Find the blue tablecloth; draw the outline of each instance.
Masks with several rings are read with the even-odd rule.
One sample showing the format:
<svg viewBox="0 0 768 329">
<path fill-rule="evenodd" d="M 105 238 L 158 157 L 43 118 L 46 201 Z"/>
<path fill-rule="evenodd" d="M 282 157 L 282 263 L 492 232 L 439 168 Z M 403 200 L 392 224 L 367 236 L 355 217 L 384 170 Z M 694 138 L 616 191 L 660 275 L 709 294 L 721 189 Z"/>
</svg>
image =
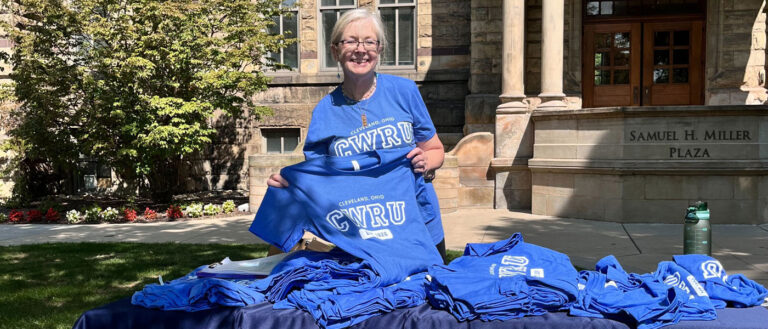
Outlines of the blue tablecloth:
<svg viewBox="0 0 768 329">
<path fill-rule="evenodd" d="M 143 308 L 129 304 L 131 300 L 127 298 L 84 312 L 72 329 L 233 329 L 296 328 L 316 328 L 313 319 L 306 313 L 296 310 L 273 310 L 271 304 L 267 303 L 241 308 L 220 308 L 196 312 L 164 311 Z M 562 312 L 505 321 L 483 322 L 479 320 L 460 323 L 448 312 L 431 309 L 428 304 L 413 308 L 397 310 L 391 313 L 369 319 L 369 320 L 352 328 L 392 328 L 491 329 L 557 328 L 593 328 L 597 329 L 632 328 L 632 325 L 613 320 L 572 317 Z M 760 307 L 743 309 L 730 308 L 718 310 L 718 319 L 711 321 L 686 321 L 665 328 L 683 329 L 720 328 L 754 329 L 759 328 L 768 329 L 768 309 Z"/>
</svg>

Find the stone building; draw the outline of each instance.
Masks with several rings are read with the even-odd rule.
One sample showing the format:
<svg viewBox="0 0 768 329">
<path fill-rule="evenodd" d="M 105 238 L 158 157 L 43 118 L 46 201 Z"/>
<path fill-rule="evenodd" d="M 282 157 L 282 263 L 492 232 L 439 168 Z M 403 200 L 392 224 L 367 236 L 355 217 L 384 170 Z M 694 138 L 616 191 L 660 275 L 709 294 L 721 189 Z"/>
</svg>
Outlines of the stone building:
<svg viewBox="0 0 768 329">
<path fill-rule="evenodd" d="M 765 1 L 649 0 L 301 0 L 295 21 L 283 19 L 281 27 L 295 30 L 299 43 L 290 55 L 280 54 L 295 70 L 275 73 L 270 89 L 259 97 L 259 101 L 276 109 L 278 114 L 255 124 L 249 146 L 249 187 L 252 207 L 259 204 L 267 175 L 280 167 L 303 159 L 299 151 L 314 104 L 340 82 L 324 41 L 337 15 L 347 8 L 366 7 L 381 11 L 392 43 L 378 70 L 416 80 L 439 134 L 449 152 L 435 182 L 444 212 L 463 207 L 530 209 L 532 213 L 627 222 L 679 222 L 686 206 L 696 200 L 708 201 L 714 213 L 728 214 L 721 222 L 768 223 L 768 163 L 765 74 Z"/>
<path fill-rule="evenodd" d="M 730 223 L 767 223 L 768 219 L 768 129 L 765 80 L 766 4 L 761 0 L 287 0 L 283 3 L 296 14 L 276 18 L 275 33 L 291 33 L 299 42 L 272 56 L 294 69 L 269 73 L 273 78 L 269 89 L 257 97 L 257 102 L 275 109 L 275 115 L 258 121 L 216 122 L 220 133 L 214 144 L 183 173 L 188 190 L 249 190 L 252 208 L 260 204 L 268 174 L 303 159 L 300 151 L 314 104 L 340 83 L 339 70 L 331 58 L 326 38 L 342 11 L 364 6 L 381 12 L 390 42 L 377 71 L 406 77 L 416 82 L 448 153 L 444 167 L 438 171 L 435 182 L 444 212 L 466 207 L 522 209 L 541 214 L 626 222 L 679 222 L 686 205 L 699 199 L 709 202 L 714 217 Z M 98 186 L 112 175 L 96 165 L 90 174 Z"/>
</svg>

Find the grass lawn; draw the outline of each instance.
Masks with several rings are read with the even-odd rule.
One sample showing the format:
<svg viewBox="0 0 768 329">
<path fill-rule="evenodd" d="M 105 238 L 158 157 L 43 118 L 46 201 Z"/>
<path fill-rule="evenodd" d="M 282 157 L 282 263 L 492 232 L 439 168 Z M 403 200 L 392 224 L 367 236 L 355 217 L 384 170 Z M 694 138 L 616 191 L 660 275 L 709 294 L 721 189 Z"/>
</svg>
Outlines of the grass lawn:
<svg viewBox="0 0 768 329">
<path fill-rule="evenodd" d="M 157 283 L 159 274 L 166 281 L 182 276 L 198 266 L 215 262 L 227 257 L 236 260 L 257 258 L 266 256 L 267 245 L 178 244 L 174 243 L 150 244 L 128 243 L 54 243 L 48 244 L 0 247 L 0 324 L 1 329 L 70 329 L 81 313 L 101 305 L 129 296 L 149 283 Z M 449 261 L 459 256 L 462 252 L 448 250 Z"/>
<path fill-rule="evenodd" d="M 252 259 L 266 256 L 267 245 L 178 244 L 174 243 L 150 244 L 128 243 L 56 243 L 48 244 L 0 247 L 0 322 L 0 328 L 15 329 L 37 328 L 42 329 L 70 329 L 81 313 L 92 308 L 129 296 L 149 283 L 157 283 L 159 274 L 167 281 L 182 276 L 198 266 L 219 261 L 227 256 L 234 260 Z"/>
</svg>

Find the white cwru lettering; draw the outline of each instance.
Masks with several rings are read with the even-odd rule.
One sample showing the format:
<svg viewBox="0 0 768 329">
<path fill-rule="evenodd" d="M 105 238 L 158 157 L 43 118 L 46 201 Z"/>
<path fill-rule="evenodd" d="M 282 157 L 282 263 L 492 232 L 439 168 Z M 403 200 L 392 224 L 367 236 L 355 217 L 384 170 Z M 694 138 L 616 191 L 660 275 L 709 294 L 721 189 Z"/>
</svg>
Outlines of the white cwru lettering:
<svg viewBox="0 0 768 329">
<path fill-rule="evenodd" d="M 376 141 L 376 132 L 377 131 L 373 130 L 349 137 L 348 140 L 358 153 L 371 151 L 375 149 Z"/>
<path fill-rule="evenodd" d="M 338 139 L 333 142 L 333 148 L 338 156 L 346 156 L 358 153 L 376 150 L 379 142 L 382 148 L 390 148 L 400 146 L 405 143 L 408 144 L 413 141 L 413 135 L 412 124 L 409 122 L 399 122 L 396 127 L 392 125 L 384 125 L 374 129 L 365 131 L 346 138 L 342 138 Z M 398 129 L 400 133 L 398 138 Z"/>
<path fill-rule="evenodd" d="M 397 123 L 404 141 L 409 144 L 413 142 L 413 132 L 412 125 L 410 122 L 404 121 L 403 122 L 399 122 Z"/>
<path fill-rule="evenodd" d="M 345 139 L 341 139 L 337 141 L 336 140 L 334 147 L 335 151 L 338 156 L 348 156 L 353 154 L 351 151 L 347 150 L 350 146 L 350 143 Z"/>
<path fill-rule="evenodd" d="M 366 217 L 367 217 L 366 212 L 366 208 L 365 204 L 360 206 L 352 207 L 340 210 L 344 213 L 348 218 L 352 220 L 357 227 L 363 228 L 367 228 Z"/>
<path fill-rule="evenodd" d="M 386 205 L 389 212 L 391 222 L 396 225 L 400 225 L 404 223 L 405 219 L 405 212 L 404 208 L 406 203 L 402 201 L 397 201 L 395 202 L 387 202 Z"/>
<path fill-rule="evenodd" d="M 327 214 L 326 219 L 331 225 L 340 231 L 345 232 L 348 230 L 349 226 L 350 225 L 346 222 L 340 222 L 338 221 L 347 217 L 339 210 L 334 210 Z"/>
<path fill-rule="evenodd" d="M 388 219 L 384 217 L 385 208 L 381 204 L 375 203 L 374 204 L 370 204 L 366 206 L 367 209 L 371 215 L 371 226 L 375 228 L 383 226 L 388 226 Z"/>
<path fill-rule="evenodd" d="M 397 146 L 401 144 L 401 140 L 396 136 L 397 134 L 396 128 L 390 125 L 386 125 L 381 127 L 377 129 L 381 135 L 382 141 L 382 146 L 385 148 L 389 148 Z"/>
<path fill-rule="evenodd" d="M 384 203 L 371 203 L 364 205 L 334 210 L 327 214 L 326 219 L 332 226 L 341 231 L 347 231 L 349 227 L 350 223 L 362 229 L 386 227 L 392 225 L 401 225 L 406 221 L 405 210 L 405 201 L 391 201 Z"/>
</svg>

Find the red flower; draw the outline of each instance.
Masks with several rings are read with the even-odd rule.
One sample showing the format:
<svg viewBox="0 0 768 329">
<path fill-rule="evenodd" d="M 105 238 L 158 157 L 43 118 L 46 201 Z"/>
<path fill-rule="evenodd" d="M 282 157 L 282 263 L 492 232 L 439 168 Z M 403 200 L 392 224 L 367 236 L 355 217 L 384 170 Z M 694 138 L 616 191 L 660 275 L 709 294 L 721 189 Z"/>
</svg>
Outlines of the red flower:
<svg viewBox="0 0 768 329">
<path fill-rule="evenodd" d="M 9 214 L 9 221 L 13 223 L 19 223 L 24 221 L 25 219 L 24 213 L 22 211 L 18 211 L 14 209 L 13 208 Z"/>
<path fill-rule="evenodd" d="M 171 204 L 167 210 L 166 209 L 166 214 L 169 219 L 176 219 L 180 218 L 184 216 L 179 206 L 172 205 Z"/>
<path fill-rule="evenodd" d="M 146 220 L 153 220 L 157 218 L 157 213 L 153 210 L 147 207 L 144 212 L 144 216 Z"/>
<path fill-rule="evenodd" d="M 135 210 L 130 208 L 126 208 L 124 211 L 124 218 L 128 221 L 134 221 L 137 217 L 136 211 Z"/>
<path fill-rule="evenodd" d="M 39 210 L 33 209 L 27 212 L 28 221 L 32 222 L 36 222 L 41 220 L 43 216 L 43 215 Z"/>
<path fill-rule="evenodd" d="M 49 208 L 46 213 L 45 215 L 45 219 L 50 222 L 55 222 L 59 220 L 61 218 L 60 217 L 59 213 L 52 208 Z"/>
</svg>

